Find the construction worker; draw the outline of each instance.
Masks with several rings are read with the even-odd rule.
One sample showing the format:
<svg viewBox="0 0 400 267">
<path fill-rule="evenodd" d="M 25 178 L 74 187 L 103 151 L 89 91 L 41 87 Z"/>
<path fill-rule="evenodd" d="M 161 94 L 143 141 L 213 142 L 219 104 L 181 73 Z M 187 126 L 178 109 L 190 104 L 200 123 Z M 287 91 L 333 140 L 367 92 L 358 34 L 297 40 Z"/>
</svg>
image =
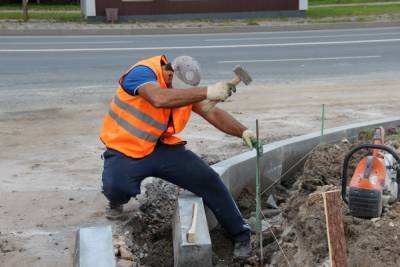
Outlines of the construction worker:
<svg viewBox="0 0 400 267">
<path fill-rule="evenodd" d="M 198 114 L 224 133 L 243 138 L 244 142 L 251 147 L 255 142 L 255 134 L 236 120 L 226 112 L 217 107 L 206 111 L 202 108 L 206 100 L 217 101 L 224 101 L 237 89 L 233 85 L 222 81 L 206 87 L 192 87 L 184 89 L 178 89 L 172 88 L 172 81 L 174 74 L 174 69 L 163 54 L 139 61 L 121 76 L 116 94 L 105 117 L 101 131 L 100 139 L 106 145 L 106 150 L 103 155 L 104 161 L 104 168 L 102 176 L 103 192 L 110 204 L 106 209 L 106 216 L 110 219 L 116 219 L 123 213 L 123 205 L 140 193 L 140 187 L 142 180 L 151 176 L 160 178 L 186 189 L 203 198 L 204 203 L 212 210 L 220 224 L 228 231 L 234 241 L 234 256 L 243 257 L 250 255 L 251 249 L 249 227 L 244 221 L 230 193 L 216 172 L 206 163 L 191 151 L 185 148 L 186 142 L 175 136 L 184 129 L 192 111 Z"/>
</svg>

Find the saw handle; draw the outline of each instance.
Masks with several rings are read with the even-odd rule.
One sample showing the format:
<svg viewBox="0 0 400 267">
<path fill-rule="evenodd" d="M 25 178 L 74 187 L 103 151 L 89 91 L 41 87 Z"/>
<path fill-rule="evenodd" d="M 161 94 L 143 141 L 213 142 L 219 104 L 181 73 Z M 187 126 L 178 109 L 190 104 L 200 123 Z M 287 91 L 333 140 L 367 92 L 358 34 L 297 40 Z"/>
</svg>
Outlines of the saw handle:
<svg viewBox="0 0 400 267">
<path fill-rule="evenodd" d="M 389 147 L 384 145 L 376 144 L 362 144 L 355 147 L 345 156 L 343 164 L 342 177 L 342 189 L 341 187 L 342 198 L 345 203 L 348 204 L 348 200 L 346 194 L 347 182 L 347 178 L 348 174 L 347 172 L 349 162 L 354 153 L 362 149 L 367 149 L 369 148 L 383 150 L 391 154 L 399 165 L 400 165 L 400 158 L 396 151 Z M 397 182 L 399 185 L 400 181 L 400 169 L 397 169 Z"/>
<path fill-rule="evenodd" d="M 202 107 L 202 110 L 207 113 L 209 111 L 220 101 L 204 100 L 205 102 Z M 236 77 L 229 82 L 229 83 L 235 85 L 233 86 L 237 86 L 241 81 L 241 80 L 237 75 Z"/>
</svg>

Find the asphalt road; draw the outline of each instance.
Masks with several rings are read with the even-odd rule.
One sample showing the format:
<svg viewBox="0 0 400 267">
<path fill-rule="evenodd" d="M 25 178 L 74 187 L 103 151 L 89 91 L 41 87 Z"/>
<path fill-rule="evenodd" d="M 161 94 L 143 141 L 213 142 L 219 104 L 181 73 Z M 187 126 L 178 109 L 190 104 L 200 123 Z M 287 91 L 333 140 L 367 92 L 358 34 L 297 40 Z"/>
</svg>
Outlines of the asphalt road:
<svg viewBox="0 0 400 267">
<path fill-rule="evenodd" d="M 191 55 L 200 62 L 203 73 L 203 85 L 222 79 L 229 79 L 233 76 L 232 69 L 236 64 L 240 64 L 248 70 L 256 83 L 293 81 L 298 80 L 353 79 L 356 77 L 388 76 L 400 70 L 400 27 L 375 28 L 271 32 L 262 32 L 211 34 L 117 36 L 34 36 L 0 37 L 0 90 L 35 90 L 45 89 L 66 90 L 70 88 L 114 88 L 121 73 L 130 65 L 142 58 L 163 53 L 172 60 L 176 55 Z"/>
</svg>

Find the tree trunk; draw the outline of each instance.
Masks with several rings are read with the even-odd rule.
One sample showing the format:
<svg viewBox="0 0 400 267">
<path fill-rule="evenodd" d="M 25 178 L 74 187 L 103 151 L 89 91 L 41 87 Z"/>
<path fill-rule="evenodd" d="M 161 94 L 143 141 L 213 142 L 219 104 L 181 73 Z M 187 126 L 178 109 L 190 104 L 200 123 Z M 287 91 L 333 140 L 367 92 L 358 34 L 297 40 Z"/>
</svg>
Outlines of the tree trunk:
<svg viewBox="0 0 400 267">
<path fill-rule="evenodd" d="M 26 22 L 29 20 L 28 11 L 28 1 L 30 0 L 22 0 L 22 5 L 23 17 L 23 21 Z"/>
</svg>

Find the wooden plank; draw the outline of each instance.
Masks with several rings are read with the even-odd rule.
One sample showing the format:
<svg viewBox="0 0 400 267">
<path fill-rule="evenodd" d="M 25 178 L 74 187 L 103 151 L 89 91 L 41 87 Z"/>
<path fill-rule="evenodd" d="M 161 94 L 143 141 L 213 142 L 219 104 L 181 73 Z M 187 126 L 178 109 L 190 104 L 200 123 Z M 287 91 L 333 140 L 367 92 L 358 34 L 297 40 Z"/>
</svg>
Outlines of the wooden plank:
<svg viewBox="0 0 400 267">
<path fill-rule="evenodd" d="M 346 240 L 345 240 L 343 223 L 341 194 L 340 190 L 336 190 L 323 193 L 327 231 L 328 244 L 329 246 L 330 266 L 335 267 L 347 267 Z"/>
<path fill-rule="evenodd" d="M 193 203 L 193 210 L 192 217 L 191 226 L 187 233 L 187 240 L 190 244 L 191 243 L 195 242 L 196 236 L 196 228 L 197 216 L 197 212 L 198 206 L 197 208 L 197 203 Z"/>
</svg>

